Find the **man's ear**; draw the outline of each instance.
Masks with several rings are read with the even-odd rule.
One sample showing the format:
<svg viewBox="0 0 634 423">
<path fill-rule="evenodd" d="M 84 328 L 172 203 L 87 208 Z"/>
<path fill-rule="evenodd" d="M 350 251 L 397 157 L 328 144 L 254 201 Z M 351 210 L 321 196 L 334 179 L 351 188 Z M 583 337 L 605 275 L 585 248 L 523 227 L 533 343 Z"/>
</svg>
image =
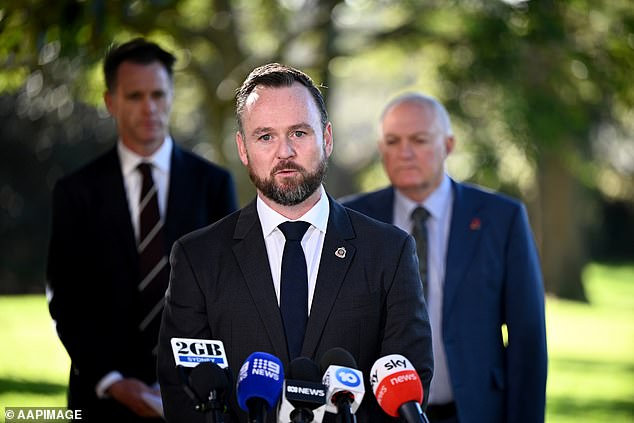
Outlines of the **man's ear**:
<svg viewBox="0 0 634 423">
<path fill-rule="evenodd" d="M 240 159 L 243 164 L 243 165 L 248 166 L 248 156 L 244 138 L 243 137 L 241 132 L 237 130 L 235 139 Z"/>
<path fill-rule="evenodd" d="M 454 135 L 450 135 L 445 138 L 445 144 L 446 156 L 447 156 L 454 150 L 455 146 L 455 139 Z"/>
<path fill-rule="evenodd" d="M 109 112 L 111 116 L 115 116 L 115 110 L 113 110 L 114 106 L 114 101 L 113 103 L 112 95 L 109 90 L 108 90 L 104 92 L 104 102 L 108 111 Z"/>
<path fill-rule="evenodd" d="M 326 157 L 330 157 L 334 147 L 333 139 L 332 126 L 331 122 L 328 122 L 324 130 L 324 137 L 325 147 Z"/>
</svg>

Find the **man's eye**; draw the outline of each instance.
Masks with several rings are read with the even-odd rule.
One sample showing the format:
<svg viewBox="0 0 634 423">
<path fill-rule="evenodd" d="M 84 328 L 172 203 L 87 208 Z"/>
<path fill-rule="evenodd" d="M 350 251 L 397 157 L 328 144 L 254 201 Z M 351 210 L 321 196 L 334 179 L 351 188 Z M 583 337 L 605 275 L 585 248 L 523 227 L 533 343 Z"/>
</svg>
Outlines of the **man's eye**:
<svg viewBox="0 0 634 423">
<path fill-rule="evenodd" d="M 300 138 L 306 135 L 306 132 L 302 131 L 294 131 L 294 135 L 296 138 Z"/>
<path fill-rule="evenodd" d="M 264 141 L 270 141 L 272 138 L 270 134 L 263 134 L 265 135 L 261 135 L 258 139 Z"/>
</svg>

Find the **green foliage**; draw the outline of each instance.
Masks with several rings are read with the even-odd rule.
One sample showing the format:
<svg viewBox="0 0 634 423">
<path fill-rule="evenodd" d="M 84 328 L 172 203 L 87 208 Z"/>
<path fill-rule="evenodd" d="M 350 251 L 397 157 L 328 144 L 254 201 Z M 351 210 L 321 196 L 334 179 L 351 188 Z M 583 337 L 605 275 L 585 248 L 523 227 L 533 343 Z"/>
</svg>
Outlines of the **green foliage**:
<svg viewBox="0 0 634 423">
<path fill-rule="evenodd" d="M 386 182 L 378 174 L 374 126 L 381 108 L 389 98 L 406 90 L 422 90 L 438 97 L 449 108 L 458 138 L 458 151 L 450 160 L 451 175 L 522 197 L 543 227 L 535 227 L 536 236 L 544 247 L 545 273 L 548 292 L 572 292 L 583 300 L 579 272 L 586 259 L 582 234 L 593 222 L 585 221 L 575 212 L 593 208 L 585 197 L 560 194 L 553 186 L 576 192 L 582 186 L 612 200 L 634 202 L 634 163 L 628 149 L 634 130 L 634 84 L 630 75 L 634 65 L 634 7 L 630 0 L 506 1 L 474 0 L 427 1 L 339 0 L 315 1 L 289 0 L 82 0 L 5 0 L 0 7 L 0 92 L 15 94 L 20 103 L 9 108 L 23 111 L 21 118 L 43 126 L 46 113 L 59 115 L 59 123 L 72 133 L 77 124 L 71 109 L 82 102 L 100 106 L 103 90 L 99 62 L 109 44 L 143 34 L 162 43 L 177 53 L 176 92 L 172 129 L 178 140 L 235 171 L 242 205 L 253 197 L 253 189 L 235 153 L 233 96 L 237 86 L 254 66 L 277 60 L 305 69 L 316 81 L 330 87 L 324 90 L 336 133 L 336 152 L 331 162 L 328 188 L 335 197 Z M 16 193 L 27 203 L 47 204 L 40 190 L 16 191 L 12 174 L 0 192 Z M 44 167 L 57 168 L 44 181 L 28 174 L 30 186 L 46 186 L 70 169 L 49 162 Z M 10 216 L 8 225 L 0 222 L 0 236 L 5 239 L 5 229 L 28 224 L 21 216 Z M 42 279 L 42 256 L 33 257 L 31 280 Z M 39 251 L 45 240 L 8 240 L 11 244 L 25 242 L 27 251 Z M 37 233 L 47 234 L 46 215 L 41 211 Z M 31 141 L 32 133 L 24 132 L 32 156 L 41 156 Z M 54 145 L 65 142 L 63 133 L 42 142 Z M 22 157 L 0 144 L 9 161 Z M 0 194 L 0 220 L 7 203 Z M 572 288 L 558 289 L 558 283 L 570 283 Z M 0 109 L 0 119 L 11 114 Z M 556 263 L 571 263 L 560 270 Z M 555 221 L 559 215 L 573 218 Z M 547 247 L 561 245 L 557 252 Z"/>
</svg>

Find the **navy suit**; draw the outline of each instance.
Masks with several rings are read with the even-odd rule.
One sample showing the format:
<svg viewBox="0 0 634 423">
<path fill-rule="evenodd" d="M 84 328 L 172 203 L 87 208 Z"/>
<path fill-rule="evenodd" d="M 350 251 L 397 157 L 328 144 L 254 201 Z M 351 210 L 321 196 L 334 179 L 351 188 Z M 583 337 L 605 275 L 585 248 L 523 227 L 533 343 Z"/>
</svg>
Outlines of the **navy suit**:
<svg viewBox="0 0 634 423">
<path fill-rule="evenodd" d="M 426 393 L 431 379 L 433 363 L 430 326 L 424 302 L 413 238 L 397 228 L 374 220 L 343 207 L 330 198 L 330 211 L 312 305 L 301 354 L 318 363 L 325 352 L 334 347 L 342 347 L 353 355 L 366 380 L 366 394 L 358 412 L 359 422 L 379 422 L 393 420 L 379 409 L 368 382 L 370 369 L 379 357 L 396 353 L 406 356 L 418 370 Z M 249 354 L 258 351 L 267 352 L 277 356 L 288 370 L 289 361 L 284 330 L 256 205 L 255 200 L 244 208 L 213 225 L 190 234 L 175 243 L 171 258 L 172 271 L 161 328 L 159 350 L 159 380 L 168 422 L 186 422 L 203 421 L 202 415 L 195 416 L 194 406 L 184 392 L 177 373 L 170 343 L 172 337 L 196 338 L 220 340 L 224 343 L 229 364 L 235 376 Z M 247 414 L 239 410 L 233 393 L 226 422 L 247 422 Z M 270 412 L 268 422 L 276 421 L 275 412 Z M 334 421 L 334 415 L 327 413 L 326 423 Z M 344 248 L 345 254 L 334 254 Z"/>
<path fill-rule="evenodd" d="M 138 326 L 139 295 L 137 290 L 139 266 L 135 237 L 129 210 L 119 158 L 115 147 L 89 164 L 58 182 L 53 193 L 53 214 L 47 274 L 49 286 L 53 294 L 49 304 L 51 314 L 56 323 L 57 331 L 72 361 L 69 385 L 69 407 L 83 410 L 83 417 L 90 421 L 134 421 L 136 416 L 112 399 L 97 400 L 94 387 L 109 371 L 118 370 L 126 377 L 133 377 L 150 384 L 156 382 L 155 357 L 141 347 Z M 231 175 L 225 170 L 173 145 L 167 208 L 164 225 L 168 250 L 177 238 L 220 219 L 236 209 L 236 194 Z"/>
<path fill-rule="evenodd" d="M 442 313 L 443 329 L 442 337 L 446 352 L 451 382 L 460 423 L 535 423 L 544 421 L 547 356 L 544 311 L 544 293 L 539 261 L 524 206 L 513 199 L 472 186 L 451 181 L 454 199 L 447 253 Z M 356 197 L 343 205 L 385 222 L 393 222 L 394 189 L 391 187 Z M 504 346 L 500 328 L 504 323 L 508 329 L 508 347 Z"/>
</svg>

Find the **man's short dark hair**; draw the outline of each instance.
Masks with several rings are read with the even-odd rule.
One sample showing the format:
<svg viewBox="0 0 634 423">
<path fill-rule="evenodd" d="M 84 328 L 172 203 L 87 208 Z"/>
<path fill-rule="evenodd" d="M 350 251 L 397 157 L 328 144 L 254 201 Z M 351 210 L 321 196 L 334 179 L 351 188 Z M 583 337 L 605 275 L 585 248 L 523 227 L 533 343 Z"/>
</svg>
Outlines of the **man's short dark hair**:
<svg viewBox="0 0 634 423">
<path fill-rule="evenodd" d="M 150 64 L 154 62 L 160 62 L 164 67 L 171 80 L 173 75 L 173 65 L 176 59 L 172 54 L 162 49 L 158 44 L 148 41 L 143 38 L 137 38 L 120 45 L 114 44 L 109 48 L 104 60 L 103 68 L 106 85 L 108 91 L 112 91 L 116 85 L 117 71 L 122 62 L 127 61 L 139 64 Z"/>
<path fill-rule="evenodd" d="M 247 98 L 257 85 L 261 85 L 267 87 L 290 87 L 296 82 L 300 83 L 308 89 L 315 101 L 321 115 L 322 130 L 324 129 L 328 121 L 328 115 L 323 97 L 319 89 L 308 75 L 301 71 L 292 67 L 277 63 L 271 63 L 259 67 L 253 70 L 247 77 L 237 92 L 236 101 L 236 113 L 237 121 L 240 132 L 244 134 L 241 116 L 244 110 Z"/>
</svg>

